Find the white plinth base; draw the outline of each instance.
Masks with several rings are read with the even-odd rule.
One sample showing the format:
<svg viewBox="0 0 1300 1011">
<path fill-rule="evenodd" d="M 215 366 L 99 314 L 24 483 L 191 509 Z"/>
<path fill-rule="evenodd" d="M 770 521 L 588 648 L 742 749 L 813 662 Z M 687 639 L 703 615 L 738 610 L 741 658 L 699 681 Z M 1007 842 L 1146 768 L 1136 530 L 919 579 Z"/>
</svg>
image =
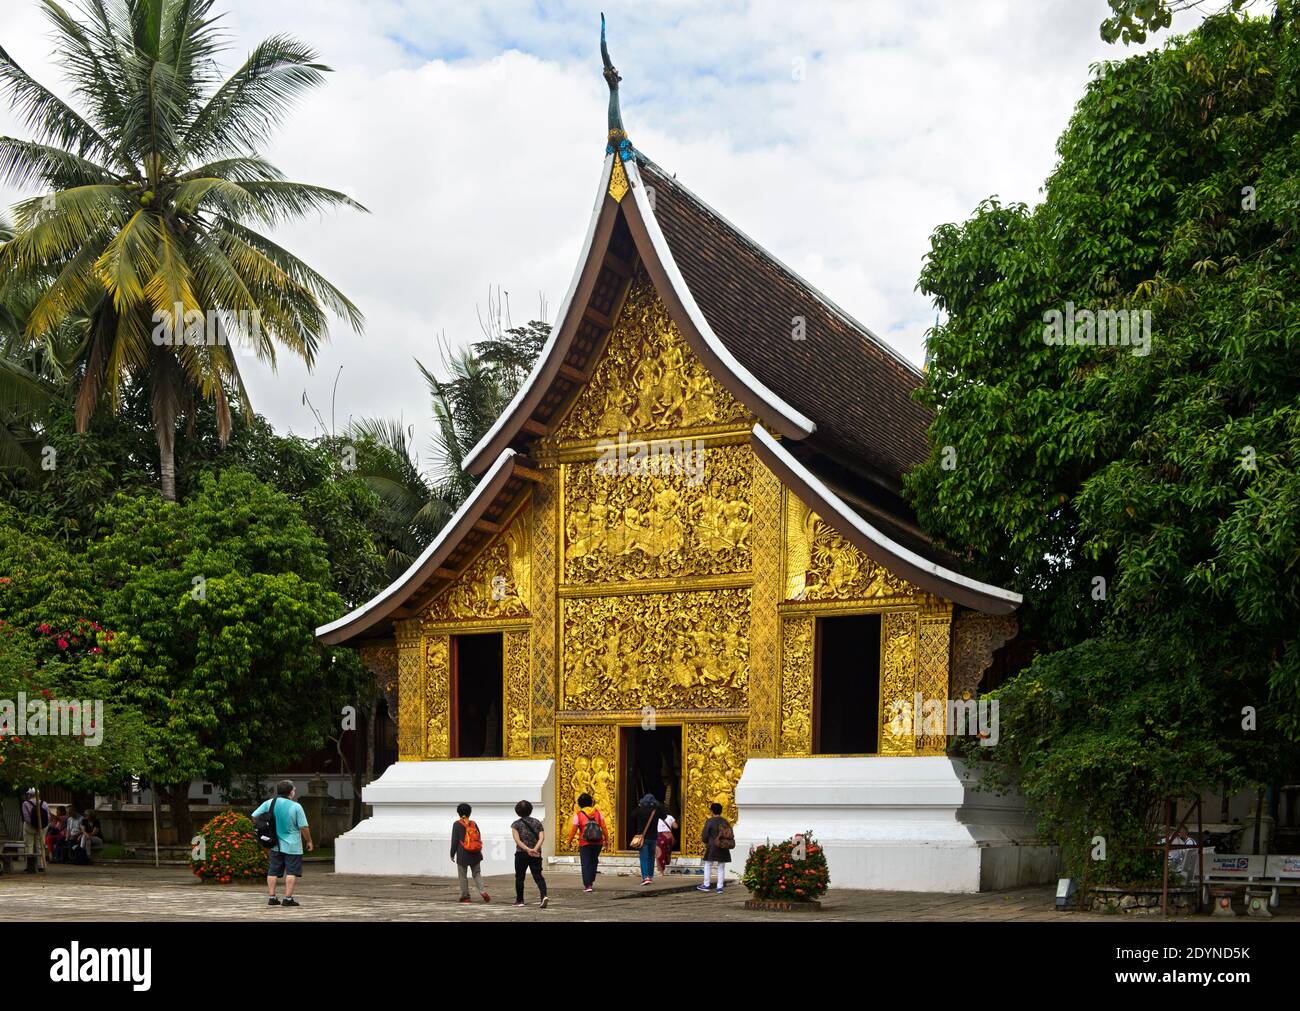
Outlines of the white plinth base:
<svg viewBox="0 0 1300 1011">
<path fill-rule="evenodd" d="M 905 891 L 970 893 L 1051 881 L 1057 876 L 1058 856 L 1054 848 L 1038 845 L 1020 799 L 977 791 L 962 763 L 938 756 L 914 757 L 748 759 L 735 792 L 739 814 L 732 870 L 740 873 L 750 845 L 787 839 L 797 832 L 811 829 L 827 855 L 832 887 Z"/>
<path fill-rule="evenodd" d="M 524 798 L 533 804 L 533 816 L 548 826 L 542 854 L 549 856 L 555 852 L 549 818 L 554 805 L 554 761 L 544 760 L 454 760 L 395 763 L 363 791 L 363 801 L 372 806 L 374 814 L 335 841 L 336 873 L 452 877 L 458 873 L 449 857 L 451 829 L 459 802 L 470 803 L 484 842 L 483 874 L 513 874 L 515 848 L 509 826 L 517 817 L 513 806 Z"/>
</svg>

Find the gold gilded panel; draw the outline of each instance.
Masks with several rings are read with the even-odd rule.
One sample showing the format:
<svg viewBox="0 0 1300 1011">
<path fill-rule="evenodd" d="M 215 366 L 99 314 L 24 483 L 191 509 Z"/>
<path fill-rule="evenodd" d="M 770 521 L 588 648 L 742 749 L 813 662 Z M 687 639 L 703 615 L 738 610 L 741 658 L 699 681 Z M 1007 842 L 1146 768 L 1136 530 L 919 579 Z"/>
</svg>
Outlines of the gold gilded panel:
<svg viewBox="0 0 1300 1011">
<path fill-rule="evenodd" d="M 946 752 L 947 739 L 943 721 L 946 716 L 946 702 L 948 694 L 950 637 L 950 614 L 926 615 L 920 620 L 917 655 L 917 690 L 925 701 L 936 700 L 944 706 L 937 720 L 917 727 L 919 750 L 924 754 L 942 754 Z"/>
<path fill-rule="evenodd" d="M 617 728 L 609 724 L 563 725 L 559 727 L 556 796 L 556 853 L 576 853 L 578 840 L 571 846 L 567 843 L 572 817 L 577 809 L 576 798 L 584 792 L 590 793 L 606 821 L 608 836 L 606 849 L 618 848 L 612 844 L 618 840 L 617 783 L 618 745 Z"/>
<path fill-rule="evenodd" d="M 504 755 L 509 758 L 526 758 L 531 756 L 531 705 L 532 683 L 530 633 L 528 629 L 503 632 L 504 691 L 506 723 Z"/>
<path fill-rule="evenodd" d="M 735 788 L 744 767 L 748 742 L 748 731 L 746 723 L 690 723 L 685 726 L 685 774 L 682 844 L 684 854 L 694 856 L 703 855 L 703 848 L 700 838 L 704 823 L 710 815 L 709 806 L 714 802 L 722 804 L 724 816 L 734 823 L 738 817 L 735 802 Z"/>
<path fill-rule="evenodd" d="M 681 465 L 666 457 L 631 458 L 621 461 L 607 459 L 566 465 L 564 480 L 565 516 L 564 581 L 569 584 L 591 584 L 749 572 L 752 564 L 750 533 L 753 513 L 750 501 L 756 459 L 748 446 L 728 446 L 708 449 L 692 448 Z"/>
<path fill-rule="evenodd" d="M 606 596 L 563 600 L 561 610 L 563 654 L 562 709 L 582 711 L 638 710 L 647 705 L 660 709 L 744 709 L 747 698 L 751 589 L 742 587 L 709 591 L 681 591 L 632 596 Z"/>
<path fill-rule="evenodd" d="M 810 755 L 812 750 L 812 712 L 814 700 L 815 634 L 815 619 L 810 616 L 787 616 L 782 623 L 782 664 L 780 751 L 781 755 Z"/>
<path fill-rule="evenodd" d="M 419 636 L 409 634 L 409 629 L 399 627 L 397 632 L 398 728 L 398 756 L 400 761 L 418 761 L 424 759 L 424 672 L 422 643 Z"/>
<path fill-rule="evenodd" d="M 670 317 L 647 274 L 641 269 L 632 285 L 603 355 L 563 423 L 547 444 L 628 433 L 679 430 L 748 422 L 749 414 L 708 372 L 691 350 Z"/>
<path fill-rule="evenodd" d="M 556 697 L 557 611 L 556 588 L 557 579 L 558 507 L 558 471 L 547 469 L 533 491 L 532 510 L 533 532 L 532 597 L 533 619 L 531 630 L 533 669 L 531 712 L 531 753 L 536 756 L 554 755 L 554 718 Z"/>
<path fill-rule="evenodd" d="M 781 487 L 778 478 L 755 460 L 752 500 L 753 516 L 751 536 L 754 571 L 750 641 L 749 732 L 749 755 L 771 756 L 777 753 L 780 717 L 780 673 L 777 607 L 780 599 Z"/>
<path fill-rule="evenodd" d="M 914 611 L 893 611 L 882 614 L 882 658 L 880 706 L 881 731 L 880 755 L 912 755 L 915 750 L 912 714 L 917 678 L 918 614 Z"/>
<path fill-rule="evenodd" d="M 883 598 L 913 598 L 924 592 L 874 562 L 843 537 L 796 496 L 787 492 L 785 510 L 785 596 L 787 600 L 810 601 L 863 600 Z"/>
<path fill-rule="evenodd" d="M 502 531 L 430 605 L 422 619 L 427 623 L 440 623 L 470 620 L 527 617 L 531 577 L 528 516 L 526 508 Z"/>
<path fill-rule="evenodd" d="M 450 636 L 446 635 L 425 636 L 424 643 L 425 675 L 425 758 L 448 758 L 450 754 Z"/>
</svg>

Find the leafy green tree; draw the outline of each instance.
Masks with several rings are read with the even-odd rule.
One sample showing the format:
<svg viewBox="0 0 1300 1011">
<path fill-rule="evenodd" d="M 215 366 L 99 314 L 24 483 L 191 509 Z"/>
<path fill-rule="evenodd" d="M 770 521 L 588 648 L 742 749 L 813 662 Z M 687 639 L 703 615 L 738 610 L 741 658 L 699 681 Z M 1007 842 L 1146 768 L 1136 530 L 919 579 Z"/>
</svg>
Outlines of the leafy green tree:
<svg viewBox="0 0 1300 1011">
<path fill-rule="evenodd" d="M 145 770 L 151 779 L 164 784 L 179 836 L 187 840 L 192 833 L 187 797 L 189 780 L 198 777 L 222 782 L 283 763 L 320 745 L 338 723 L 340 706 L 355 697 L 365 676 L 352 651 L 327 652 L 314 641 L 314 626 L 342 612 L 340 597 L 332 591 L 326 547 L 308 525 L 299 506 L 246 472 L 230 469 L 203 477 L 194 493 L 180 505 L 149 496 L 119 496 L 106 507 L 102 526 L 108 533 L 89 549 L 94 579 L 105 588 L 105 622 L 120 632 L 110 652 L 110 674 L 123 698 L 143 712 L 148 730 Z"/>
<path fill-rule="evenodd" d="M 214 404 L 220 440 L 230 434 L 230 390 L 250 409 L 235 353 L 240 344 L 273 365 L 279 347 L 311 364 L 332 312 L 362 330 L 361 312 L 324 277 L 259 231 L 340 205 L 365 210 L 341 192 L 291 181 L 256 152 L 270 139 L 298 96 L 320 85 L 326 70 L 311 49 L 285 35 L 259 42 L 236 72 L 222 81 L 216 58 L 227 48 L 210 0 L 87 0 L 76 18 L 55 0 L 42 0 L 80 112 L 33 79 L 0 47 L 0 86 L 33 138 L 0 137 L 0 178 L 20 189 L 38 185 L 44 192 L 15 205 L 15 234 L 0 246 L 0 271 L 6 283 L 41 290 L 25 322 L 25 335 L 33 343 L 71 322 L 81 333 L 76 360 L 76 421 L 79 432 L 106 400 L 116 410 L 124 384 L 135 378 L 148 390 L 156 436 L 162 497 L 176 499 L 174 456 L 177 422 L 204 401 Z"/>
<path fill-rule="evenodd" d="M 1022 623 L 1042 651 L 1038 660 L 1003 688 L 1003 746 L 976 750 L 1009 766 L 1067 848 L 1103 819 L 1127 839 L 1140 836 L 1160 798 L 1170 793 L 1276 781 L 1295 767 L 1300 711 L 1300 280 L 1294 240 L 1300 221 L 1300 37 L 1295 26 L 1225 14 L 1158 51 L 1101 68 L 1058 143 L 1059 161 L 1036 208 L 986 201 L 966 223 L 937 228 L 919 285 L 947 316 L 928 336 L 929 366 L 921 398 L 938 411 L 931 432 L 933 456 L 906 481 L 922 522 L 990 578 L 1026 592 Z M 1083 313 L 1136 312 L 1126 344 L 1058 343 L 1066 309 L 1076 316 L 1071 337 L 1091 339 Z"/>
</svg>

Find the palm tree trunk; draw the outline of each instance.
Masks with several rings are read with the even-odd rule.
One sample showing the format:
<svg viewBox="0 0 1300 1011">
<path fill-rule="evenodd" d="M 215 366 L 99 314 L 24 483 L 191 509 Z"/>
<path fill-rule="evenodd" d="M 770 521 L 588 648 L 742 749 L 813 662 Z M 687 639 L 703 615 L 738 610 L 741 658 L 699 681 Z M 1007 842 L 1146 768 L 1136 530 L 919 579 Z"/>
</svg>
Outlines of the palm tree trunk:
<svg viewBox="0 0 1300 1011">
<path fill-rule="evenodd" d="M 177 365 L 167 349 L 156 349 L 151 376 L 152 394 L 152 411 L 159 454 L 161 489 L 164 500 L 173 502 L 177 500 L 175 476 L 175 443 L 176 427 L 179 410 L 176 379 Z"/>
</svg>

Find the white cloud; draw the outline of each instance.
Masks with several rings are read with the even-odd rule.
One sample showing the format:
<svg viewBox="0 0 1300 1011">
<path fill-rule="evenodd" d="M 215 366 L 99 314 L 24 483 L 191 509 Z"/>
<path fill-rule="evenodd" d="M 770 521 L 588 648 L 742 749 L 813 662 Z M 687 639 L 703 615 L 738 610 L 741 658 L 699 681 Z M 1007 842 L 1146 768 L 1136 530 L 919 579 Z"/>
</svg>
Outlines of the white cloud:
<svg viewBox="0 0 1300 1011">
<path fill-rule="evenodd" d="M 1054 145 L 1089 77 L 1088 64 L 1132 53 L 1098 39 L 1104 1 L 933 0 L 928 3 L 607 4 L 612 55 L 623 76 L 623 116 L 632 141 L 718 210 L 917 363 L 934 310 L 914 288 L 930 232 L 943 222 L 963 219 L 988 194 L 1032 203 L 1055 160 Z M 277 238 L 322 271 L 361 306 L 369 323 L 362 339 L 337 325 L 312 374 L 285 360 L 277 373 L 246 367 L 254 405 L 283 430 L 312 433 L 316 424 L 301 399 L 304 388 L 328 421 L 339 367 L 335 421 L 366 415 L 403 416 L 424 439 L 429 431 L 426 389 L 411 359 L 439 365 L 438 335 L 457 346 L 480 338 L 476 309 L 485 310 L 490 285 L 508 290 L 516 322 L 533 317 L 540 289 L 554 310 L 567 285 L 590 209 L 603 150 L 606 91 L 599 72 L 598 5 L 426 2 L 390 0 L 221 0 L 233 39 L 232 62 L 268 33 L 288 32 L 312 44 L 337 73 L 295 113 L 268 155 L 292 177 L 344 189 L 372 210 L 369 216 L 347 213 L 282 229 Z M 47 84 L 59 82 L 34 0 L 6 0 L 0 14 L 0 43 Z M 7 110 L 0 110 L 0 133 L 20 132 Z"/>
</svg>

